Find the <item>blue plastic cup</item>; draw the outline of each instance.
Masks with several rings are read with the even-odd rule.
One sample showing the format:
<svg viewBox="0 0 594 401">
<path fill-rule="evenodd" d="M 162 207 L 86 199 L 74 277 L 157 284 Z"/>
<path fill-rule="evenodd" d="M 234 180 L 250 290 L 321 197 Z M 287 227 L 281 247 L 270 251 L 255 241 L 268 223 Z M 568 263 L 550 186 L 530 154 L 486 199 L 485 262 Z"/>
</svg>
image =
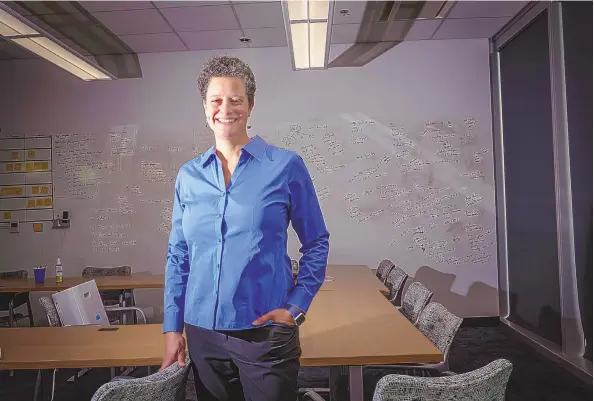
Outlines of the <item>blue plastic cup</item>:
<svg viewBox="0 0 594 401">
<path fill-rule="evenodd" d="M 35 283 L 38 284 L 43 284 L 45 280 L 46 268 L 44 267 L 35 267 L 34 270 Z"/>
</svg>

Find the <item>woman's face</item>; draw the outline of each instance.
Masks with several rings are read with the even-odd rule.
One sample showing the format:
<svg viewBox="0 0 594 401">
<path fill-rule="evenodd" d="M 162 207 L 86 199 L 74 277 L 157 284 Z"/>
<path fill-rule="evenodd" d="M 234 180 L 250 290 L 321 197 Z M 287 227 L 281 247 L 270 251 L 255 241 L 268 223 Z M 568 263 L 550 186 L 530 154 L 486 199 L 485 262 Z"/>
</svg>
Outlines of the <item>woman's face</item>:
<svg viewBox="0 0 594 401">
<path fill-rule="evenodd" d="M 217 138 L 229 140 L 246 134 L 247 130 L 247 123 L 253 104 L 249 104 L 244 82 L 242 78 L 228 77 L 213 77 L 210 81 L 207 91 L 204 106 L 207 123 L 214 132 Z"/>
</svg>

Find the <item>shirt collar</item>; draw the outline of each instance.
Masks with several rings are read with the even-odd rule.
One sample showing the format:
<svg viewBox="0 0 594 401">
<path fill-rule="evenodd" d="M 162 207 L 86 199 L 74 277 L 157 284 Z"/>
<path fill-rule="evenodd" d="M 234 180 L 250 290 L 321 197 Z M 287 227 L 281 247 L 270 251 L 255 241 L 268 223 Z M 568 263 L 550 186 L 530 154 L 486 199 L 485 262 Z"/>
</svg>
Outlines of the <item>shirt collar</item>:
<svg viewBox="0 0 594 401">
<path fill-rule="evenodd" d="M 242 149 L 244 150 L 259 161 L 261 161 L 267 146 L 267 142 L 259 136 L 255 135 Z M 210 149 L 203 154 L 203 158 L 202 167 L 206 167 L 216 156 L 216 147 L 213 145 Z"/>
</svg>

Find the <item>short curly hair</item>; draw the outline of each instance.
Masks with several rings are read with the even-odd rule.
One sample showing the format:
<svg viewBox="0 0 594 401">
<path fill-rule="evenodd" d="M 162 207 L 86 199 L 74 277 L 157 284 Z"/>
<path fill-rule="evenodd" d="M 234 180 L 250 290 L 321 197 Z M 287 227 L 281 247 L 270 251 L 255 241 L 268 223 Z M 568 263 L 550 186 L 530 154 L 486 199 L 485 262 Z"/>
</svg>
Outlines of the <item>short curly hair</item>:
<svg viewBox="0 0 594 401">
<path fill-rule="evenodd" d="M 216 56 L 206 60 L 201 69 L 197 77 L 197 82 L 198 90 L 205 101 L 209 83 L 213 77 L 234 77 L 243 79 L 249 103 L 253 104 L 256 90 L 256 84 L 254 74 L 248 65 L 237 57 L 225 56 Z"/>
</svg>

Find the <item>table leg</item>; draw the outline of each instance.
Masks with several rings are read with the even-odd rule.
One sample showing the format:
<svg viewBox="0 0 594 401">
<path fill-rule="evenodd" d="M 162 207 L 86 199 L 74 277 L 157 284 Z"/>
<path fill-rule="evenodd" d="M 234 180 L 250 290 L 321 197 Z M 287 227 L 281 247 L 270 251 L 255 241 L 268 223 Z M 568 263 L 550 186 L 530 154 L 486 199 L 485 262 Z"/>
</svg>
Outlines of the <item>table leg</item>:
<svg viewBox="0 0 594 401">
<path fill-rule="evenodd" d="M 43 397 L 43 371 L 39 368 L 37 375 L 34 393 L 34 401 L 41 401 Z"/>
<path fill-rule="evenodd" d="M 349 366 L 349 395 L 350 401 L 364 401 L 363 382 L 363 370 L 362 366 Z"/>
<path fill-rule="evenodd" d="M 330 401 L 337 401 L 340 399 L 339 388 L 339 380 L 341 376 L 342 371 L 342 367 L 338 366 L 331 366 L 329 374 L 329 393 Z"/>
</svg>

